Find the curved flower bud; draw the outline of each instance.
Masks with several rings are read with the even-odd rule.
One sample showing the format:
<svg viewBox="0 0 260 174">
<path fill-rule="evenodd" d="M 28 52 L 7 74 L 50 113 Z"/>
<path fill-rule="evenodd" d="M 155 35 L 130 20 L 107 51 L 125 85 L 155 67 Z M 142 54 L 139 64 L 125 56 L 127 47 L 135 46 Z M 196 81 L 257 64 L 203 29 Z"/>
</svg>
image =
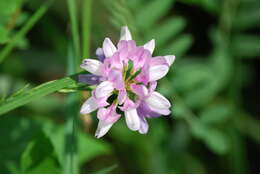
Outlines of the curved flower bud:
<svg viewBox="0 0 260 174">
<path fill-rule="evenodd" d="M 152 110 L 159 113 L 164 115 L 168 115 L 170 112 L 169 107 L 170 109 L 171 105 L 170 103 L 164 96 L 157 92 L 152 92 L 150 96 L 149 97 L 145 99 L 145 101 L 150 108 Z"/>
<path fill-rule="evenodd" d="M 149 69 L 149 81 L 155 81 L 160 79 L 166 75 L 168 73 L 169 67 L 165 65 L 158 65 L 154 66 L 151 66 Z"/>
<path fill-rule="evenodd" d="M 132 40 L 132 37 L 130 32 L 127 26 L 125 26 L 121 28 L 120 36 L 120 40 Z"/>
<path fill-rule="evenodd" d="M 92 85 L 96 85 L 100 83 L 102 78 L 100 77 L 102 76 L 98 76 L 93 74 L 83 74 L 79 75 L 79 82 L 88 84 Z"/>
<path fill-rule="evenodd" d="M 130 129 L 134 131 L 139 130 L 140 126 L 141 122 L 140 124 L 140 119 L 137 113 L 136 109 L 132 109 L 128 110 L 124 112 L 125 114 L 126 121 L 127 125 L 129 128 Z"/>
<path fill-rule="evenodd" d="M 92 59 L 84 59 L 83 62 L 80 67 L 93 74 L 97 75 L 101 75 L 102 73 L 101 74 L 101 69 L 102 63 L 100 61 Z"/>
<path fill-rule="evenodd" d="M 173 55 L 168 55 L 163 57 L 165 58 L 165 59 L 169 66 L 171 66 L 175 60 L 175 56 Z"/>
<path fill-rule="evenodd" d="M 104 42 L 103 43 L 103 50 L 104 54 L 106 57 L 110 57 L 113 56 L 113 55 L 117 50 L 115 46 L 109 38 L 105 38 Z"/>
<path fill-rule="evenodd" d="M 98 105 L 93 97 L 90 97 L 89 99 L 84 102 L 81 108 L 80 113 L 82 114 L 86 114 L 90 113 L 94 111 L 98 108 Z"/>
<path fill-rule="evenodd" d="M 94 92 L 96 98 L 98 98 L 107 97 L 111 95 L 114 89 L 113 84 L 113 83 L 109 81 L 105 81 L 101 83 L 96 87 L 96 88 Z"/>
<path fill-rule="evenodd" d="M 112 126 L 114 124 L 112 123 L 108 123 L 102 120 L 100 120 L 98 124 L 98 125 L 95 135 L 97 138 L 100 138 L 106 134 Z"/>
<path fill-rule="evenodd" d="M 153 53 L 155 46 L 155 40 L 153 39 L 151 40 L 144 45 L 143 47 L 148 50 L 149 50 L 151 54 Z"/>
</svg>

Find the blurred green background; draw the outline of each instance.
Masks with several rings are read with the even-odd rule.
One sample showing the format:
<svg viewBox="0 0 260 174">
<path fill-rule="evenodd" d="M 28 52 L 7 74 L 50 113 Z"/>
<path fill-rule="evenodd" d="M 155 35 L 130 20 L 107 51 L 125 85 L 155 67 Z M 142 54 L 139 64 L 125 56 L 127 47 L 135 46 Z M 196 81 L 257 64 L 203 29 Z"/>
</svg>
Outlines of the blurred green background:
<svg viewBox="0 0 260 174">
<path fill-rule="evenodd" d="M 59 174 L 67 172 L 66 153 L 73 152 L 78 165 L 78 174 L 101 174 L 105 173 L 126 174 L 210 174 L 226 173 L 231 174 L 257 174 L 260 170 L 260 131 L 259 108 L 260 98 L 258 77 L 260 73 L 260 0 L 95 0 L 56 0 L 52 1 L 38 0 L 0 0 L 0 102 L 5 102 L 6 98 L 45 82 L 59 78 L 77 71 L 70 68 L 68 58 L 70 54 L 70 44 L 78 39 L 74 32 L 77 25 L 73 24 L 73 11 L 78 15 L 74 17 L 78 23 L 80 50 L 73 52 L 80 58 L 95 57 L 95 49 L 101 45 L 104 38 L 109 37 L 116 43 L 119 37 L 119 28 L 124 25 L 129 26 L 137 43 L 142 44 L 154 38 L 156 42 L 155 55 L 176 55 L 176 60 L 167 77 L 159 81 L 159 89 L 173 104 L 171 116 L 149 119 L 150 129 L 148 135 L 141 135 L 128 129 L 123 118 L 113 126 L 110 132 L 102 139 L 93 138 L 97 123 L 96 114 L 82 116 L 78 115 L 79 101 L 83 101 L 87 94 L 80 96 L 57 93 L 41 98 L 1 116 L 0 121 L 0 174 Z M 69 120 L 71 114 L 78 118 L 77 130 L 74 136 L 77 146 L 68 150 L 68 133 L 71 129 Z"/>
</svg>

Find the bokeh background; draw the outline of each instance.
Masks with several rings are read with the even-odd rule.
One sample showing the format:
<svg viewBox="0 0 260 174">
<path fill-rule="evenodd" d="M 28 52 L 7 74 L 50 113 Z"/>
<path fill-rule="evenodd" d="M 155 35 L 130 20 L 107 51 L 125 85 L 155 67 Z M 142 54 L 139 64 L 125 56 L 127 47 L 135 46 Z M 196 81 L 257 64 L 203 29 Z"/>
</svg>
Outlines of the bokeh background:
<svg viewBox="0 0 260 174">
<path fill-rule="evenodd" d="M 75 0 L 81 50 L 79 58 L 95 57 L 95 49 L 101 45 L 104 38 L 109 37 L 116 43 L 119 37 L 119 28 L 124 25 L 129 26 L 137 43 L 141 45 L 153 38 L 156 39 L 155 55 L 176 55 L 176 60 L 166 78 L 159 81 L 159 89 L 173 104 L 171 116 L 149 119 L 150 129 L 148 135 L 141 135 L 128 129 L 123 118 L 113 126 L 110 132 L 102 139 L 93 138 L 97 123 L 96 115 L 79 115 L 78 110 L 82 101 L 88 97 L 88 92 L 80 92 L 81 96 L 68 97 L 68 94 L 56 93 L 39 99 L 5 114 L 0 117 L 0 174 L 7 174 L 59 174 L 64 173 L 66 166 L 66 153 L 68 144 L 66 130 L 70 128 L 68 124 L 69 117 L 74 114 L 78 121 L 76 135 L 77 148 L 73 149 L 78 163 L 79 173 L 152 174 L 216 174 L 220 173 L 235 174 L 257 174 L 260 170 L 260 127 L 259 112 L 260 96 L 259 91 L 260 59 L 260 0 L 255 0 L 94 0 Z M 72 1 L 56 0 L 52 2 L 40 0 L 0 0 L 0 98 L 2 103 L 9 97 L 20 91 L 26 90 L 45 82 L 66 76 L 70 71 L 68 58 L 72 37 L 73 26 L 71 23 L 69 9 Z"/>
</svg>

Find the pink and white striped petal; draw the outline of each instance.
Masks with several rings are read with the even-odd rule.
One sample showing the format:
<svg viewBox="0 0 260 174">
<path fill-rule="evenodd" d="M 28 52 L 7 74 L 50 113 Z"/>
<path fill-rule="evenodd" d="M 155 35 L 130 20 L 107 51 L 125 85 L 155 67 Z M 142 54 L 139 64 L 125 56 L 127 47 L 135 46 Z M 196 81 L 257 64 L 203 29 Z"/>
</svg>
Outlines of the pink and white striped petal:
<svg viewBox="0 0 260 174">
<path fill-rule="evenodd" d="M 169 67 L 165 65 L 157 65 L 155 66 L 151 66 L 149 69 L 149 81 L 156 81 L 160 79 L 165 76 L 168 72 L 169 71 Z"/>
<path fill-rule="evenodd" d="M 101 71 L 102 63 L 100 61 L 93 59 L 84 59 L 83 62 L 80 67 L 93 74 L 98 75 L 102 75 Z"/>
<path fill-rule="evenodd" d="M 98 98 L 107 97 L 111 95 L 114 89 L 113 84 L 113 83 L 109 81 L 105 81 L 101 83 L 96 87 L 96 88 L 94 92 L 96 98 Z"/>
<path fill-rule="evenodd" d="M 107 123 L 106 121 L 100 120 L 98 124 L 98 125 L 95 135 L 97 138 L 101 138 L 103 136 L 109 131 L 113 124 L 114 123 Z"/>
<path fill-rule="evenodd" d="M 156 92 L 152 92 L 150 96 L 149 97 L 145 99 L 145 101 L 152 110 L 159 109 L 157 110 L 162 110 L 169 109 L 171 106 L 170 102 L 162 95 L 160 93 Z"/>
<path fill-rule="evenodd" d="M 90 113 L 94 111 L 98 108 L 98 105 L 93 97 L 90 97 L 89 99 L 84 102 L 81 108 L 80 113 L 82 114 L 86 114 Z"/>
</svg>

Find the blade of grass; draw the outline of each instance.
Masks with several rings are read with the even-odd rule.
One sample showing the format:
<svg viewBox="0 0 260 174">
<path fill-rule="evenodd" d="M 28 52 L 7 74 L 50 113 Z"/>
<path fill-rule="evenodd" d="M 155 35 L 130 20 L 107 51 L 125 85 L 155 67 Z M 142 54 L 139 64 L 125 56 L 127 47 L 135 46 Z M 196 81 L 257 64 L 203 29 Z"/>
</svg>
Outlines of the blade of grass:
<svg viewBox="0 0 260 174">
<path fill-rule="evenodd" d="M 18 40 L 20 39 L 27 34 L 30 30 L 39 20 L 46 12 L 48 9 L 50 5 L 53 1 L 51 0 L 46 2 L 42 5 L 41 6 L 30 18 L 21 29 L 21 30 L 17 32 L 17 33 L 9 43 L 1 50 L 0 55 L 0 63 L 4 61 L 4 60 L 9 54 L 15 46 Z"/>
<path fill-rule="evenodd" d="M 76 86 L 76 80 L 75 80 L 77 75 L 71 75 L 73 76 L 66 77 L 62 79 L 58 80 L 51 81 L 40 85 L 25 92 L 16 96 L 12 97 L 9 98 L 0 103 L 0 115 L 2 115 L 16 108 L 24 105 L 32 101 L 40 98 L 41 97 L 45 96 L 61 89 L 66 88 L 64 87 Z"/>
<path fill-rule="evenodd" d="M 79 92 L 75 92 L 77 93 L 70 94 L 68 95 L 66 105 L 65 104 L 66 115 L 65 136 L 65 157 L 64 170 L 64 174 L 77 174 L 78 172 L 78 167 L 77 146 L 77 127 L 79 108 L 79 99 L 80 97 Z M 74 50 L 72 44 L 69 44 L 72 42 L 69 42 L 67 66 L 67 74 L 71 74 L 75 72 L 77 68 L 77 64 L 75 55 Z"/>
<path fill-rule="evenodd" d="M 87 58 L 91 55 L 89 55 L 90 49 L 90 42 L 91 20 L 91 14 L 92 0 L 85 0 L 81 3 L 83 3 L 82 8 L 82 38 L 83 36 L 82 44 L 82 48 L 83 52 L 82 54 L 83 58 Z"/>
<path fill-rule="evenodd" d="M 74 52 L 75 60 L 77 65 L 79 65 L 80 49 L 80 45 L 79 32 L 77 12 L 77 6 L 76 4 L 77 0 L 67 0 L 68 7 L 70 19 L 71 25 L 72 35 L 73 47 L 75 51 Z"/>
<path fill-rule="evenodd" d="M 67 119 L 65 129 L 66 129 L 65 136 L 65 160 L 64 167 L 63 169 L 65 174 L 77 174 L 79 173 L 79 169 L 77 153 L 77 127 L 79 107 L 79 102 L 80 96 L 78 92 L 77 93 L 71 94 L 69 95 L 67 99 L 66 110 L 66 115 Z M 68 46 L 67 72 L 68 74 L 72 74 L 78 71 L 80 67 L 80 65 L 79 67 L 80 61 L 80 44 L 79 33 L 78 16 L 77 18 L 78 11 L 77 4 L 77 0 L 67 0 L 67 2 L 69 13 L 71 26 L 72 38 L 72 42 L 69 41 Z"/>
</svg>

